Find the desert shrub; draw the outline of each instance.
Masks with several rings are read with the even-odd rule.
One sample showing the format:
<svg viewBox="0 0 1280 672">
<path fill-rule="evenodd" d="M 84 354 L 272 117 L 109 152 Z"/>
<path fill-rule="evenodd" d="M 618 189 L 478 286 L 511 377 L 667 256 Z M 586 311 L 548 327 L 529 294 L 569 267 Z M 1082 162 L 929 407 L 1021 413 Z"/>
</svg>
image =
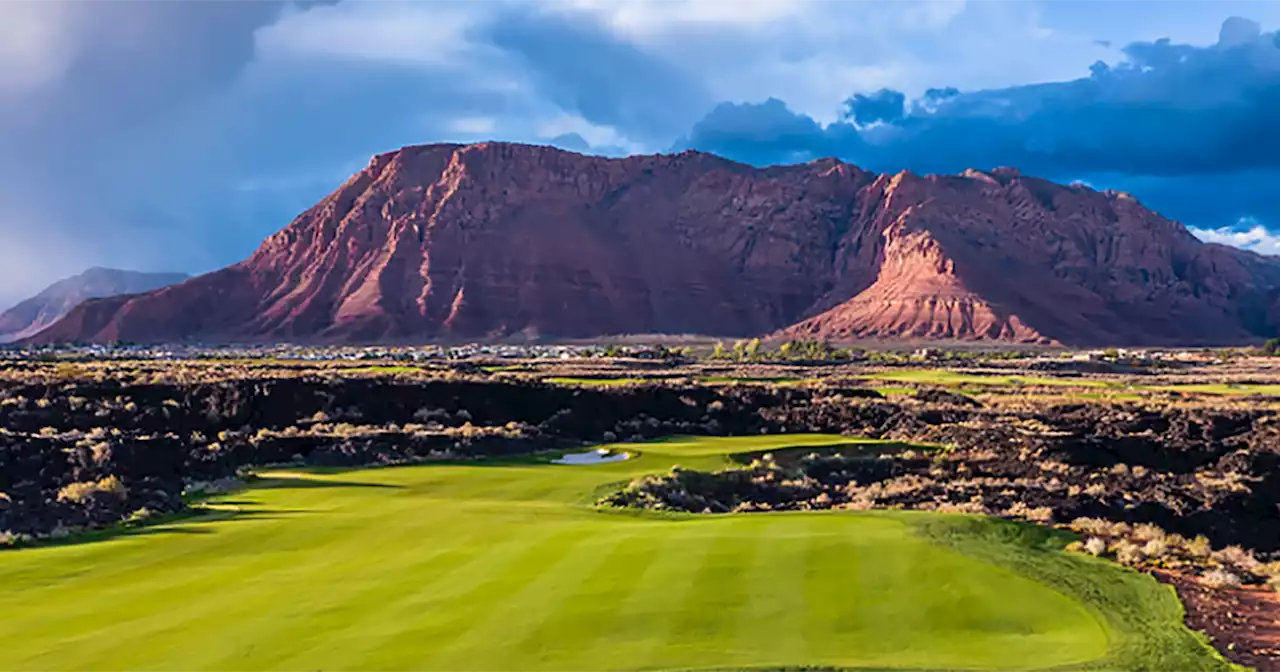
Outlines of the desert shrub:
<svg viewBox="0 0 1280 672">
<path fill-rule="evenodd" d="M 1135 540 L 1144 542 L 1156 540 L 1165 541 L 1169 535 L 1163 529 L 1153 524 L 1147 523 L 1141 523 L 1133 526 L 1132 531 L 1132 535 Z"/>
<path fill-rule="evenodd" d="M 1145 555 L 1151 558 L 1160 558 L 1166 555 L 1169 551 L 1169 543 L 1164 539 L 1149 539 L 1143 546 L 1142 551 Z"/>
<path fill-rule="evenodd" d="M 31 541 L 32 537 L 26 534 L 18 533 L 3 529 L 0 533 L 0 547 L 7 547 L 16 546 Z"/>
<path fill-rule="evenodd" d="M 1069 528 L 1078 532 L 1097 535 L 1098 534 L 1109 534 L 1110 522 L 1099 519 L 1084 517 L 1080 517 L 1073 520 L 1069 523 Z"/>
<path fill-rule="evenodd" d="M 146 507 L 142 507 L 133 511 L 126 519 L 126 523 L 138 523 L 147 521 L 159 515 L 154 511 Z"/>
<path fill-rule="evenodd" d="M 1222 564 L 1249 571 L 1256 569 L 1261 564 L 1254 556 L 1251 552 L 1237 545 L 1232 545 L 1211 553 L 1210 558 Z"/>
<path fill-rule="evenodd" d="M 59 492 L 57 497 L 59 501 L 78 503 L 82 502 L 91 496 L 98 493 L 108 494 L 123 498 L 127 495 L 127 488 L 116 476 L 112 475 L 97 481 L 72 483 L 62 488 Z"/>
<path fill-rule="evenodd" d="M 94 463 L 99 466 L 106 464 L 110 460 L 112 453 L 110 444 L 106 442 L 97 442 L 91 448 L 91 453 Z"/>
<path fill-rule="evenodd" d="M 1112 547 L 1116 560 L 1122 564 L 1132 566 L 1141 564 L 1145 557 L 1142 548 L 1135 543 L 1127 539 L 1123 539 L 1115 543 Z"/>
<path fill-rule="evenodd" d="M 1009 517 L 1044 523 L 1048 523 L 1053 521 L 1054 517 L 1053 511 L 1051 507 L 1029 507 L 1024 503 L 1020 501 L 1015 503 L 1004 513 Z"/>
<path fill-rule="evenodd" d="M 1209 557 L 1212 551 L 1211 545 L 1208 539 L 1202 535 L 1200 535 L 1191 540 L 1187 541 L 1184 547 L 1189 556 L 1196 559 L 1205 559 Z"/>
<path fill-rule="evenodd" d="M 1208 586 L 1216 588 L 1235 587 L 1241 585 L 1241 580 L 1238 575 L 1230 571 L 1220 568 L 1214 568 L 1204 573 L 1200 578 L 1201 583 Z"/>
<path fill-rule="evenodd" d="M 1084 544 L 1084 551 L 1095 556 L 1100 556 L 1104 554 L 1107 548 L 1107 544 L 1106 541 L 1099 537 L 1090 537 Z"/>
</svg>

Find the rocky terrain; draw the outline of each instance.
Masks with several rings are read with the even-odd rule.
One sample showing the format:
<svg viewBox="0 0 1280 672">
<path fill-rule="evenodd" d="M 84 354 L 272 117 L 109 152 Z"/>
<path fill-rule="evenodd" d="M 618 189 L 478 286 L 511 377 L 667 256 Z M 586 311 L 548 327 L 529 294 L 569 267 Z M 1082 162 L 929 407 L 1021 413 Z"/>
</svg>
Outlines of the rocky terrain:
<svg viewBox="0 0 1280 672">
<path fill-rule="evenodd" d="M 697 152 L 616 159 L 583 156 L 547 147 L 487 143 L 411 147 L 374 157 L 366 168 L 265 242 L 248 260 L 175 287 L 87 303 L 31 340 L 35 343 L 78 341 L 256 341 L 364 342 L 491 338 L 568 338 L 630 333 L 771 334 L 837 339 L 864 337 L 1124 344 L 1249 342 L 1276 333 L 1280 264 L 1266 257 L 1201 241 L 1124 194 L 1058 185 L 1004 169 L 951 176 L 877 175 L 833 159 L 762 170 Z"/>
<path fill-rule="evenodd" d="M 726 472 L 727 486 L 710 492 L 657 489 L 617 503 L 717 511 L 781 508 L 967 507 L 995 514 L 1035 509 L 1044 520 L 1068 521 L 1083 517 L 1153 525 L 1190 537 L 1204 535 L 1215 547 L 1237 545 L 1280 558 L 1280 475 L 1280 430 L 1273 407 L 1235 408 L 1048 403 L 1023 407 L 987 407 L 965 394 L 925 388 L 890 401 L 873 389 L 834 382 L 818 386 L 760 385 L 702 385 L 679 381 L 626 387 L 581 387 L 459 373 L 415 379 L 384 375 L 354 377 L 323 370 L 300 370 L 287 377 L 252 376 L 216 381 L 145 381 L 119 370 L 107 377 L 15 375 L 0 385 L 0 491 L 8 496 L 0 509 L 0 530 L 37 534 L 56 528 L 107 523 L 137 508 L 167 510 L 190 482 L 223 480 L 245 466 L 289 462 L 336 466 L 389 463 L 444 456 L 473 457 L 678 434 L 738 435 L 819 432 L 946 446 L 944 453 L 818 461 L 799 487 L 754 487 L 755 472 Z M 115 477 L 129 495 L 113 509 L 80 511 L 58 495 L 63 488 Z"/>
<path fill-rule="evenodd" d="M 19 339 L 33 335 L 57 321 L 82 302 L 90 299 L 140 293 L 179 283 L 190 277 L 180 273 L 151 273 L 101 268 L 92 268 L 81 274 L 58 281 L 37 294 L 0 314 L 0 342 Z"/>
<path fill-rule="evenodd" d="M 1062 390 L 1088 399 L 1096 380 L 1076 377 L 976 386 L 971 383 L 896 383 L 910 386 L 876 389 L 865 364 L 786 365 L 809 370 L 812 379 L 744 377 L 765 365 L 642 360 L 597 363 L 525 362 L 516 365 L 466 361 L 411 365 L 231 360 L 180 362 L 14 360 L 0 370 L 0 547 L 58 539 L 91 529 L 128 530 L 160 516 L 199 512 L 199 497 L 241 487 L 264 465 L 349 467 L 443 460 L 490 459 L 613 441 L 636 441 L 672 435 L 749 435 L 818 432 L 884 440 L 884 444 L 742 456 L 742 465 L 717 472 L 681 470 L 644 477 L 602 499 L 604 505 L 709 513 L 775 510 L 908 508 L 986 514 L 1067 528 L 1080 535 L 1075 548 L 1154 572 L 1177 588 L 1189 607 L 1188 623 L 1207 632 L 1232 659 L 1265 668 L 1280 662 L 1267 621 L 1275 597 L 1264 584 L 1280 587 L 1280 406 L 1265 396 L 1142 396 L 1133 401 L 1071 402 Z M 1211 380 L 1245 365 L 1224 363 L 1177 371 L 1170 376 Z M 1255 382 L 1275 379 L 1268 359 L 1254 358 L 1249 375 Z M 1137 385 L 1156 374 L 1100 374 Z M 655 376 L 615 387 L 621 373 Z M 608 367 L 614 377 L 592 377 L 586 366 Z M 701 366 L 697 372 L 668 378 L 661 375 Z"/>
</svg>

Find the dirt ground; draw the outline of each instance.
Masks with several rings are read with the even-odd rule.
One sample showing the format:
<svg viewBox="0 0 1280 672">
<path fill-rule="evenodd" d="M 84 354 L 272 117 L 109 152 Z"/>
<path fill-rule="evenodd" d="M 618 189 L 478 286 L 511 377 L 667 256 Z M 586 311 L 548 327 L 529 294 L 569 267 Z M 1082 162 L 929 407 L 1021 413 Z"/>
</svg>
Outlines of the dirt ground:
<svg viewBox="0 0 1280 672">
<path fill-rule="evenodd" d="M 1159 580 L 1175 588 L 1186 609 L 1186 620 L 1188 627 L 1206 634 L 1217 649 L 1233 662 L 1263 672 L 1280 670 L 1280 594 L 1263 587 L 1251 586 L 1226 589 L 1212 589 L 1198 583 L 1191 577 L 1170 572 L 1156 571 L 1155 575 Z"/>
</svg>

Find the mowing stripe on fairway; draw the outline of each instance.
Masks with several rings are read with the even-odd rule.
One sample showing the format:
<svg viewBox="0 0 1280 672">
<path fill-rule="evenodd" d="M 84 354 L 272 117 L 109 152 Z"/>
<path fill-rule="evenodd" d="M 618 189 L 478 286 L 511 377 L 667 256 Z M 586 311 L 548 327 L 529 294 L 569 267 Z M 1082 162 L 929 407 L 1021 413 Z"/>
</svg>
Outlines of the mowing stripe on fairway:
<svg viewBox="0 0 1280 672">
<path fill-rule="evenodd" d="M 604 670 L 781 666 L 938 669 L 1019 669 L 1086 666 L 1109 654 L 1112 669 L 1224 669 L 1221 659 L 1184 629 L 1175 598 L 1155 582 L 1114 565 L 1042 550 L 1015 548 L 1003 537 L 960 530 L 964 544 L 942 544 L 921 533 L 922 522 L 958 520 L 941 514 L 829 512 L 760 513 L 712 516 L 603 512 L 583 504 L 603 487 L 674 466 L 714 470 L 732 465 L 728 455 L 849 442 L 843 437 L 805 435 L 726 438 L 676 438 L 622 447 L 638 454 L 631 460 L 591 466 L 567 466 L 514 461 L 268 475 L 262 486 L 211 501 L 215 507 L 235 503 L 241 511 L 176 522 L 103 541 L 0 552 L 0 669 L 277 670 Z"/>
</svg>

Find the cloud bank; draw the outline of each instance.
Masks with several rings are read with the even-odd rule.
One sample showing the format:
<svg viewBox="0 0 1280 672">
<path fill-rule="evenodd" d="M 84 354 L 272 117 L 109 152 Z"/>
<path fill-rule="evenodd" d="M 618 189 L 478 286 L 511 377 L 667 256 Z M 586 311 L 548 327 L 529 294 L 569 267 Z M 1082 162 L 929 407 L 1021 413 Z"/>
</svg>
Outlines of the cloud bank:
<svg viewBox="0 0 1280 672">
<path fill-rule="evenodd" d="M 1280 255 L 1280 234 L 1273 233 L 1256 222 L 1247 219 L 1238 223 L 1237 227 L 1223 227 L 1215 229 L 1202 229 L 1189 227 L 1190 231 L 1199 238 L 1206 242 L 1222 244 L 1249 250 L 1266 255 Z"/>
<path fill-rule="evenodd" d="M 1044 177 L 1130 191 L 1151 206 L 1229 244 L 1262 248 L 1260 235 L 1280 219 L 1280 202 L 1269 196 L 1280 187 L 1280 37 L 1262 26 L 1280 25 L 1280 5 L 1226 0 L 1176 3 L 1177 11 L 1150 11 L 1152 3 L 757 0 L 441 0 L 429 2 L 73 2 L 19 0 L 0 3 L 0 262 L 0 303 L 18 299 L 54 279 L 93 264 L 197 272 L 232 263 L 367 162 L 370 155 L 408 144 L 495 139 L 552 144 L 576 151 L 613 155 L 698 148 L 750 163 L 787 163 L 834 155 L 877 170 L 944 172 L 1011 164 Z"/>
</svg>

